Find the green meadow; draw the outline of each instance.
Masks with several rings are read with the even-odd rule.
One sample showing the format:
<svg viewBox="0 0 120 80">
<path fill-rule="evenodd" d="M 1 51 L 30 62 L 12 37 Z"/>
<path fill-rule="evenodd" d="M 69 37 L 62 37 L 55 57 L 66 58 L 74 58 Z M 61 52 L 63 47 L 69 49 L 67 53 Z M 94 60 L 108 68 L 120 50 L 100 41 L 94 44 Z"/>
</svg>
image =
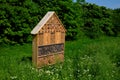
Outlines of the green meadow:
<svg viewBox="0 0 120 80">
<path fill-rule="evenodd" d="M 29 42 L 29 44 L 17 45 L 4 45 L 0 46 L 0 80 L 119 80 L 120 78 L 120 37 L 104 37 L 106 38 L 94 39 L 90 39 L 86 38 L 80 39 L 76 41 L 67 41 L 65 44 L 65 59 L 63 63 L 58 63 L 50 66 L 46 66 L 42 68 L 38 69 L 34 68 L 32 65 L 32 46 Z"/>
</svg>

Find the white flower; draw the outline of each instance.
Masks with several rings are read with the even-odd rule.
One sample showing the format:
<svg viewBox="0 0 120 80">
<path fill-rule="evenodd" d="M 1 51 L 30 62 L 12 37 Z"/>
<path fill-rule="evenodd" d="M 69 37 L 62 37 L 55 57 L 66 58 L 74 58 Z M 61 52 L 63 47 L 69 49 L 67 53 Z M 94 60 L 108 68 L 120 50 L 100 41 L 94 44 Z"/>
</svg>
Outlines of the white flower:
<svg viewBox="0 0 120 80">
<path fill-rule="evenodd" d="M 87 72 L 88 71 L 84 69 L 83 72 L 83 74 L 86 74 Z"/>
<path fill-rule="evenodd" d="M 91 74 L 87 75 L 90 77 L 91 77 Z"/>
<path fill-rule="evenodd" d="M 46 71 L 47 74 L 51 74 L 50 73 L 49 69 L 48 71 Z"/>
<path fill-rule="evenodd" d="M 18 76 L 12 76 L 9 78 L 14 79 L 18 78 L 16 77 Z"/>
<path fill-rule="evenodd" d="M 89 69 L 87 69 L 87 72 L 89 72 Z"/>
</svg>

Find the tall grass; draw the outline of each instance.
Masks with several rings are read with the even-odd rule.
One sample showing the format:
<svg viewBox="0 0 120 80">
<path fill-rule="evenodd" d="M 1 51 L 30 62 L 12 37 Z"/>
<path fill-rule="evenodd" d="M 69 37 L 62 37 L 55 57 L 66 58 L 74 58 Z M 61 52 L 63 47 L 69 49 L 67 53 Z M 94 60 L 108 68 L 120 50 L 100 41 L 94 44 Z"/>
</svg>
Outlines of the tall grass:
<svg viewBox="0 0 120 80">
<path fill-rule="evenodd" d="M 65 49 L 65 59 L 64 63 L 60 63 L 50 66 L 46 66 L 40 69 L 37 69 L 32 66 L 31 59 L 32 53 L 31 48 L 31 44 L 18 45 L 12 46 L 1 46 L 0 49 L 0 80 L 119 80 L 120 78 L 120 38 L 118 37 L 116 38 L 112 37 L 110 38 L 105 38 L 93 40 L 89 39 L 81 39 L 77 41 L 70 41 L 66 42 Z"/>
</svg>

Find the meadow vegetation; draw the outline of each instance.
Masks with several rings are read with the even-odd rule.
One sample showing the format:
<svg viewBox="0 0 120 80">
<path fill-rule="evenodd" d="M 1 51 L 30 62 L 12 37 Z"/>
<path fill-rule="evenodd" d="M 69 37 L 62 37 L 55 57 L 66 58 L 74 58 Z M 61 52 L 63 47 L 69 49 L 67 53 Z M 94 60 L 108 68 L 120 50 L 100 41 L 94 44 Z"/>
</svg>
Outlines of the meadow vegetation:
<svg viewBox="0 0 120 80">
<path fill-rule="evenodd" d="M 58 63 L 50 66 L 46 66 L 42 68 L 38 69 L 34 68 L 32 65 L 31 59 L 32 53 L 31 44 L 27 44 L 10 46 L 6 45 L 2 46 L 0 46 L 0 79 L 3 80 L 119 80 L 120 78 L 120 41 L 120 37 L 104 37 L 106 38 L 94 39 L 85 38 L 75 41 L 67 41 L 65 45 L 65 58 L 64 63 Z"/>
<path fill-rule="evenodd" d="M 88 3 L 84 0 L 0 0 L 0 80 L 120 80 L 120 8 L 116 9 L 110 9 L 103 6 L 99 6 L 95 4 L 92 4 Z M 42 68 L 38 69 L 34 68 L 32 65 L 32 36 L 30 33 L 31 31 L 35 26 L 42 18 L 48 11 L 54 11 L 56 12 L 67 31 L 66 33 L 65 54 L 65 59 L 63 63 L 58 63 L 50 66 L 46 66 Z"/>
</svg>

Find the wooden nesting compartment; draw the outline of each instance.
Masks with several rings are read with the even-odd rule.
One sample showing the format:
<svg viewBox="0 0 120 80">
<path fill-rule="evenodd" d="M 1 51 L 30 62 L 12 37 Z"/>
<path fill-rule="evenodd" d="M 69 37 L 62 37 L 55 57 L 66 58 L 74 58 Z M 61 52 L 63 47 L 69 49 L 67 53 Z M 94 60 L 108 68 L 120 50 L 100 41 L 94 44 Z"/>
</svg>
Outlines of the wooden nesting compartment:
<svg viewBox="0 0 120 80">
<path fill-rule="evenodd" d="M 64 60 L 64 51 L 65 37 L 65 33 L 66 31 L 63 25 L 58 17 L 54 11 L 51 11 L 47 13 L 46 14 L 43 18 L 35 27 L 31 32 L 31 33 L 33 36 L 33 42 L 32 46 L 33 50 L 31 51 L 33 51 L 32 56 L 32 61 L 34 65 L 38 68 L 43 66 L 48 65 L 54 64 L 58 62 L 63 62 Z"/>
</svg>

